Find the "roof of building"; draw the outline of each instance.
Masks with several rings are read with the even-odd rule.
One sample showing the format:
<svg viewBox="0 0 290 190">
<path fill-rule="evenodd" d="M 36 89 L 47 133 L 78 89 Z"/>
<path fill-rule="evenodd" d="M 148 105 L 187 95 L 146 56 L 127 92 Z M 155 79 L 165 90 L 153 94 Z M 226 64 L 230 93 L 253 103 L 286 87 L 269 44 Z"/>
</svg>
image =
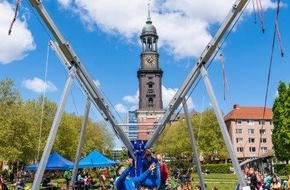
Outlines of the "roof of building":
<svg viewBox="0 0 290 190">
<path fill-rule="evenodd" d="M 185 113 L 173 113 L 171 116 L 170 120 L 171 124 L 172 122 L 176 122 L 180 120 L 181 119 L 185 119 Z M 196 115 L 199 113 L 193 109 L 189 114 L 190 117 L 194 115 Z"/>
<path fill-rule="evenodd" d="M 260 119 L 268 120 L 272 120 L 273 115 L 272 110 L 271 108 L 257 107 L 252 107 L 235 105 L 233 106 L 233 110 L 228 113 L 224 118 L 225 121 L 231 120 L 235 120 L 239 119 L 243 120 L 247 119 L 256 120 L 262 120 Z"/>
</svg>

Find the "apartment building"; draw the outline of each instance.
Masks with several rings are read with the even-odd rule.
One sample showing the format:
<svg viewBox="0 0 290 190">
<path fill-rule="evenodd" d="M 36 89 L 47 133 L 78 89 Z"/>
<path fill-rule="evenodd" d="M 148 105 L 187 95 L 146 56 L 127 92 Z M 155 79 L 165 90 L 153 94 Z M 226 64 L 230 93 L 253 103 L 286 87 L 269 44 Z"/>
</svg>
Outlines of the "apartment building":
<svg viewBox="0 0 290 190">
<path fill-rule="evenodd" d="M 272 120 L 273 114 L 271 108 L 257 107 L 248 107 L 244 106 L 234 105 L 233 108 L 224 118 L 230 137 L 236 153 L 237 158 L 240 160 L 244 160 L 248 158 L 265 156 L 271 154 L 272 154 L 272 139 L 271 137 L 273 128 L 274 128 Z"/>
</svg>

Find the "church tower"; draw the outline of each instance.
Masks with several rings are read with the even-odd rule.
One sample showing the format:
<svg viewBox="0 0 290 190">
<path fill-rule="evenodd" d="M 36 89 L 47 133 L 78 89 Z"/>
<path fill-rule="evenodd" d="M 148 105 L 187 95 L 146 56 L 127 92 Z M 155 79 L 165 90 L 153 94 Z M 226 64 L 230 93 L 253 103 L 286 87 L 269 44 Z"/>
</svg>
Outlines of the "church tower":
<svg viewBox="0 0 290 190">
<path fill-rule="evenodd" d="M 139 82 L 139 108 L 136 112 L 137 119 L 139 124 L 147 124 L 143 126 L 139 125 L 138 139 L 143 140 L 148 140 L 152 131 L 155 127 L 149 125 L 157 122 L 162 118 L 164 114 L 162 98 L 162 78 L 163 72 L 160 68 L 159 62 L 158 43 L 158 37 L 156 29 L 151 20 L 149 6 L 148 9 L 148 15 L 147 19 L 146 24 L 143 28 L 140 38 L 142 46 L 142 51 L 140 57 L 141 67 L 138 71 L 137 74 Z"/>
</svg>

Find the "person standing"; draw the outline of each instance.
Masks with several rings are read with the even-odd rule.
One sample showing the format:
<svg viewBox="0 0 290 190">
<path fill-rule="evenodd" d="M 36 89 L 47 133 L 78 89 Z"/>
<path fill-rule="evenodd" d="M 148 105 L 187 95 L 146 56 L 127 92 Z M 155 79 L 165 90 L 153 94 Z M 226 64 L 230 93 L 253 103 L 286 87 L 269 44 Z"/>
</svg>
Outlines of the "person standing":
<svg viewBox="0 0 290 190">
<path fill-rule="evenodd" d="M 66 181 L 66 186 L 68 190 L 69 184 L 69 183 L 71 179 L 72 176 L 70 171 L 68 170 L 67 169 L 64 173 L 64 177 Z"/>
<path fill-rule="evenodd" d="M 271 181 L 272 179 L 270 175 L 269 176 L 268 171 L 264 172 L 264 183 L 263 190 L 270 190 Z"/>
<path fill-rule="evenodd" d="M 146 179 L 146 177 L 150 176 L 151 172 L 153 172 L 155 169 L 155 163 L 152 163 L 146 171 L 139 176 L 137 177 L 130 177 L 129 175 L 130 171 L 133 167 L 133 159 L 130 158 L 128 161 L 129 165 L 126 169 L 125 166 L 121 165 L 116 169 L 116 174 L 117 176 L 115 182 L 115 186 L 117 190 L 135 190 L 137 184 Z"/>
<path fill-rule="evenodd" d="M 157 154 L 156 157 L 159 163 L 160 167 L 160 171 L 161 181 L 160 185 L 159 190 L 165 190 L 168 177 L 168 168 L 165 162 L 164 162 L 161 154 Z"/>
<path fill-rule="evenodd" d="M 107 189 L 106 185 L 106 181 L 107 179 L 105 175 L 104 170 L 101 170 L 99 176 L 99 182 L 101 186 L 101 188 L 102 190 L 106 190 Z"/>
<path fill-rule="evenodd" d="M 272 177 L 272 181 L 270 186 L 270 190 L 281 190 L 281 184 L 275 175 L 273 176 Z"/>
<path fill-rule="evenodd" d="M 146 178 L 146 180 L 141 183 L 141 187 L 145 189 L 146 190 L 157 190 L 160 186 L 161 182 L 160 165 L 157 159 L 152 156 L 152 152 L 151 149 L 146 149 L 145 151 L 145 155 L 142 161 L 142 172 L 144 172 L 148 169 L 151 164 L 155 163 L 156 167 L 155 171 L 152 172 L 151 175 Z"/>
</svg>

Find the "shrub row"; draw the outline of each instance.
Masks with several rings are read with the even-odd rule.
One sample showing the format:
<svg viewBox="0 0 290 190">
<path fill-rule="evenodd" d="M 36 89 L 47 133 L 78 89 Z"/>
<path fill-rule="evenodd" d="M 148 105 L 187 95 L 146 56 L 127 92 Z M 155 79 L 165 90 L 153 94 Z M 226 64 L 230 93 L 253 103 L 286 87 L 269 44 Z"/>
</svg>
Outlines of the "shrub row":
<svg viewBox="0 0 290 190">
<path fill-rule="evenodd" d="M 229 173 L 234 172 L 230 169 L 234 167 L 233 166 L 232 164 L 202 164 L 201 167 L 203 172 L 216 173 Z M 178 168 L 184 170 L 185 170 L 189 168 L 193 168 L 194 172 L 198 172 L 197 171 L 196 165 L 192 165 L 194 164 L 191 162 L 177 160 L 173 162 L 168 163 L 171 169 Z M 280 175 L 289 175 L 290 173 L 290 165 L 288 164 L 274 164 L 274 172 L 279 174 Z"/>
<path fill-rule="evenodd" d="M 289 175 L 290 173 L 290 165 L 288 164 L 276 164 L 275 163 L 274 168 L 275 173 L 278 173 L 280 175 Z"/>
<path fill-rule="evenodd" d="M 201 167 L 202 171 L 206 173 L 231 173 L 230 167 L 231 168 L 234 166 L 231 164 L 202 164 Z M 195 164 L 194 166 L 193 163 L 185 161 L 175 160 L 177 161 L 171 162 L 167 165 L 169 165 L 171 169 L 178 168 L 182 170 L 185 170 L 189 168 L 193 168 L 194 172 L 197 172 L 197 168 Z"/>
</svg>

